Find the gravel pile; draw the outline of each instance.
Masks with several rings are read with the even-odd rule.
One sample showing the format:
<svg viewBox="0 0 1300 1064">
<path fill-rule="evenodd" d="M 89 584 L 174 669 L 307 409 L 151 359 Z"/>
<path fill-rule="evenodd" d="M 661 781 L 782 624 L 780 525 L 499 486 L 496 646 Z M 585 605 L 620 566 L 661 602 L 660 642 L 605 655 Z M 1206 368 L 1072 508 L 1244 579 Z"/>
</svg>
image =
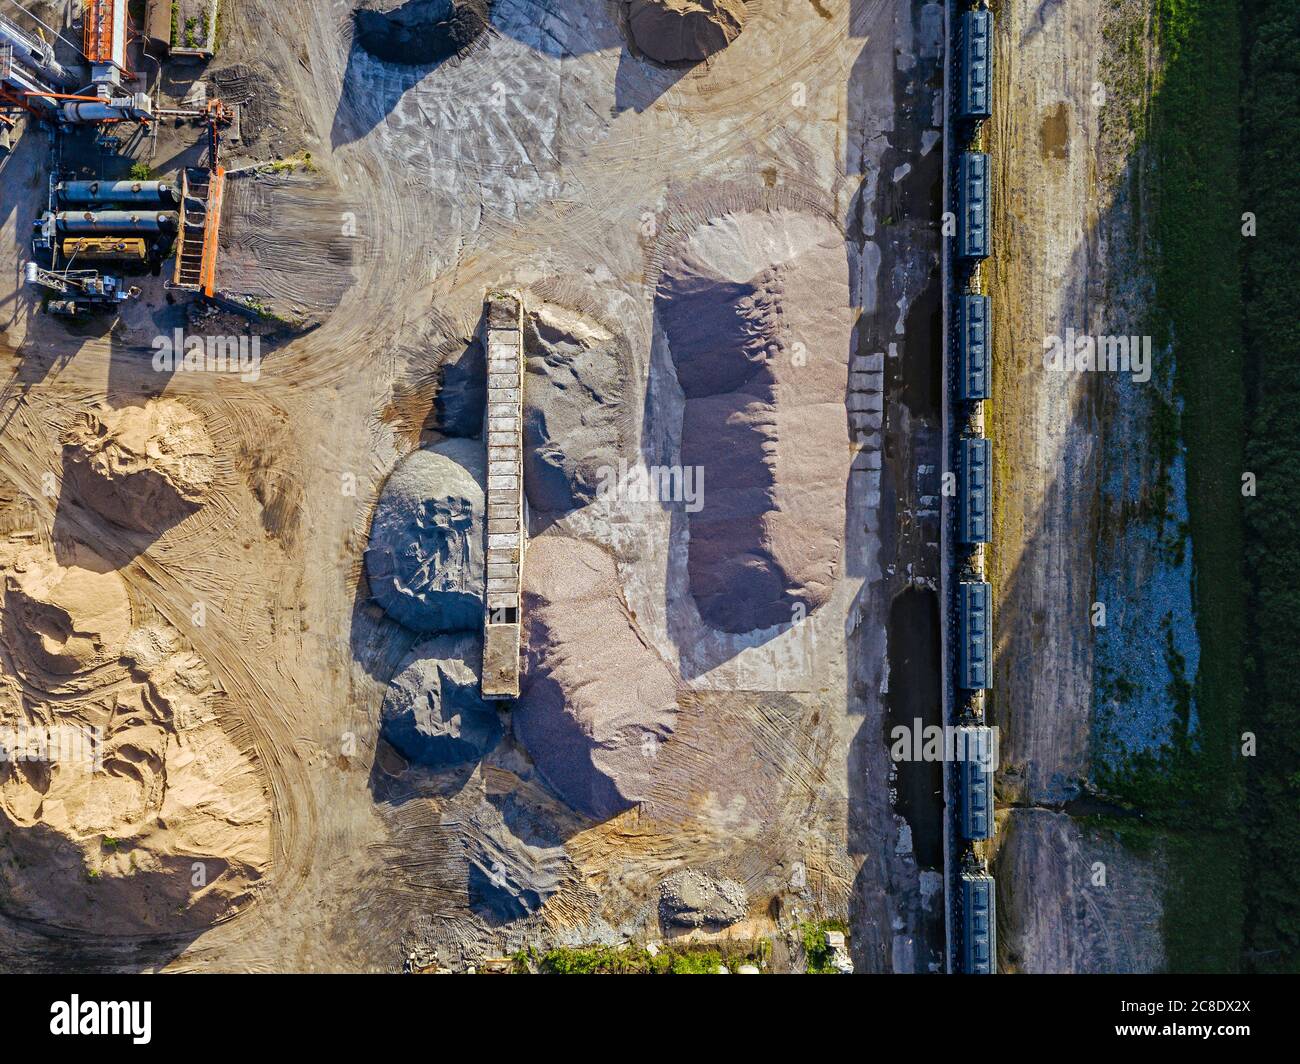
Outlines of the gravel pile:
<svg viewBox="0 0 1300 1064">
<path fill-rule="evenodd" d="M 636 47 L 648 57 L 662 63 L 696 63 L 728 46 L 743 29 L 749 13 L 745 0 L 632 0 L 628 12 L 629 27 Z"/>
<path fill-rule="evenodd" d="M 665 922 L 678 926 L 695 928 L 724 926 L 737 922 L 746 915 L 748 901 L 746 891 L 740 883 L 729 879 L 716 879 L 695 870 L 686 869 L 672 874 L 663 880 L 660 886 L 660 912 Z"/>
<path fill-rule="evenodd" d="M 583 315 L 549 304 L 531 307 L 525 331 L 527 374 L 525 393 L 525 487 L 531 509 L 547 512 L 565 512 L 592 501 L 602 480 L 601 471 L 617 469 L 629 432 L 625 400 L 632 390 L 624 343 L 601 325 Z"/>
<path fill-rule="evenodd" d="M 656 311 L 685 400 L 680 453 L 682 465 L 703 470 L 703 508 L 688 514 L 690 534 L 688 564 L 691 591 L 705 623 L 723 632 L 741 633 L 783 624 L 818 607 L 830 596 L 842 550 L 850 453 L 845 401 L 852 323 L 843 237 L 828 220 L 809 214 L 779 210 L 729 214 L 698 228 L 668 261 L 657 290 Z"/>
<path fill-rule="evenodd" d="M 429 66 L 460 53 L 477 39 L 490 25 L 491 0 L 407 0 L 398 4 L 376 0 L 354 11 L 357 44 L 380 61 L 409 66 Z"/>
<path fill-rule="evenodd" d="M 167 397 L 136 406 L 85 414 L 64 436 L 65 466 L 76 497 L 110 521 L 128 529 L 150 532 L 166 529 L 196 511 L 208 497 L 215 474 L 214 445 L 201 418 L 181 402 Z"/>
<path fill-rule="evenodd" d="M 381 712 L 381 735 L 409 761 L 431 768 L 442 768 L 477 760 L 494 747 L 502 735 L 502 725 L 496 709 L 481 698 L 478 673 L 482 652 L 482 639 L 475 633 L 439 636 L 415 645 L 385 694 Z"/>
<path fill-rule="evenodd" d="M 372 597 L 390 616 L 413 631 L 431 633 L 476 629 L 482 625 L 485 570 L 485 456 L 481 441 L 449 439 L 407 455 L 390 476 L 377 506 L 365 559 Z"/>
<path fill-rule="evenodd" d="M 575 810 L 604 821 L 646 798 L 661 744 L 672 734 L 677 711 L 675 678 L 660 656 L 644 642 L 627 610 L 612 557 L 596 545 L 577 540 L 545 536 L 529 544 L 525 576 L 526 664 L 520 700 L 513 714 L 515 731 L 547 783 Z"/>
</svg>

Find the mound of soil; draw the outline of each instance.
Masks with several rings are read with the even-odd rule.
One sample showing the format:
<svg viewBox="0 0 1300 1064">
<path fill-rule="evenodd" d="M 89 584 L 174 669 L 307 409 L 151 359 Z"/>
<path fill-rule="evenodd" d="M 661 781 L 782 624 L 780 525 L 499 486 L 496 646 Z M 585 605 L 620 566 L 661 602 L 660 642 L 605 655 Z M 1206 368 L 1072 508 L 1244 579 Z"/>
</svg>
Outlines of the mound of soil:
<svg viewBox="0 0 1300 1064">
<path fill-rule="evenodd" d="M 131 628 L 132 615 L 125 585 L 119 574 L 86 550 L 81 560 L 88 568 L 73 564 L 63 566 L 44 548 L 27 548 L 15 557 L 5 572 L 3 611 L 3 637 L 16 665 L 38 688 L 48 688 L 41 678 L 76 676 L 119 659 Z"/>
<path fill-rule="evenodd" d="M 475 41 L 490 25 L 491 0 L 409 0 L 397 5 L 379 0 L 358 8 L 354 13 L 357 44 L 380 61 L 409 66 L 430 66 L 458 54 Z"/>
<path fill-rule="evenodd" d="M 525 567 L 526 664 L 520 700 L 513 714 L 515 731 L 548 784 L 575 810 L 604 821 L 646 798 L 660 744 L 671 736 L 677 713 L 675 676 L 659 655 L 650 647 L 636 627 L 623 598 L 613 558 L 598 546 L 578 540 L 545 536 L 530 542 Z"/>
<path fill-rule="evenodd" d="M 845 404 L 852 325 L 843 237 L 828 220 L 808 214 L 779 210 L 729 214 L 698 228 L 668 261 L 656 294 L 656 315 L 669 344 L 673 367 L 685 397 L 680 454 L 683 465 L 702 470 L 702 508 L 688 514 L 690 589 L 705 623 L 723 632 L 740 633 L 784 624 L 819 607 L 830 596 L 842 549 L 850 452 Z"/>
<path fill-rule="evenodd" d="M 627 354 L 621 341 L 593 319 L 550 303 L 531 307 L 525 330 L 527 373 L 525 392 L 525 488 L 531 509 L 549 512 L 568 511 L 592 501 L 602 480 L 602 470 L 616 470 L 628 436 L 629 413 L 624 405 L 632 389 Z"/>
<path fill-rule="evenodd" d="M 442 366 L 439 389 L 434 404 L 434 416 L 431 427 L 447 436 L 478 437 L 481 433 L 486 404 L 487 384 L 486 358 L 482 342 L 476 338 L 454 359 L 450 359 Z"/>
<path fill-rule="evenodd" d="M 408 455 L 390 476 L 377 506 L 365 559 L 372 596 L 394 620 L 417 632 L 448 632 L 479 628 L 483 623 L 485 568 L 485 454 L 481 441 L 450 439 Z"/>
<path fill-rule="evenodd" d="M 747 894 L 742 884 L 730 879 L 716 879 L 693 869 L 684 869 L 665 878 L 660 884 L 660 911 L 665 922 L 678 926 L 695 928 L 725 926 L 741 920 L 747 913 Z"/>
<path fill-rule="evenodd" d="M 537 912 L 572 872 L 561 838 L 555 836 L 552 829 L 537 822 L 531 810 L 525 809 L 516 797 L 508 794 L 482 801 L 467 819 L 454 824 L 467 860 L 467 888 L 471 908 L 490 923 L 497 924 L 515 921 Z"/>
<path fill-rule="evenodd" d="M 482 639 L 475 633 L 452 636 L 441 636 L 416 644 L 386 692 L 381 711 L 381 735 L 410 761 L 431 768 L 441 768 L 478 760 L 498 743 L 503 729 L 496 709 L 480 697 L 479 667 L 482 654 Z"/>
<path fill-rule="evenodd" d="M 746 0 L 631 0 L 628 12 L 629 29 L 637 49 L 650 58 L 665 64 L 698 62 L 722 50 L 739 35 L 748 17 Z"/>
<path fill-rule="evenodd" d="M 113 523 L 135 531 L 154 532 L 170 527 L 201 507 L 211 491 L 215 473 L 215 447 L 200 416 L 178 401 L 164 397 L 142 405 L 85 414 L 64 436 L 65 471 L 78 499 Z"/>
<path fill-rule="evenodd" d="M 215 719 L 213 683 L 203 662 L 183 647 L 176 631 L 157 623 L 119 639 L 122 607 L 118 592 L 67 574 L 40 590 L 38 565 L 27 564 L 22 599 L 42 598 L 46 605 L 72 592 L 83 603 L 111 603 L 112 625 L 93 622 L 86 604 L 70 611 L 84 627 L 112 628 L 123 662 L 91 687 L 98 675 L 82 677 L 83 691 L 48 702 L 11 698 L 8 677 L 0 676 L 0 727 L 6 736 L 6 757 L 0 760 L 0 891 L 7 911 L 36 922 L 103 934 L 120 935 L 198 931 L 246 905 L 271 859 L 270 801 L 266 782 L 255 761 L 237 747 Z M 104 656 L 108 648 L 77 660 L 79 666 Z M 6 592 L 6 634 L 14 594 Z M 58 570 L 44 565 L 47 577 Z"/>
</svg>

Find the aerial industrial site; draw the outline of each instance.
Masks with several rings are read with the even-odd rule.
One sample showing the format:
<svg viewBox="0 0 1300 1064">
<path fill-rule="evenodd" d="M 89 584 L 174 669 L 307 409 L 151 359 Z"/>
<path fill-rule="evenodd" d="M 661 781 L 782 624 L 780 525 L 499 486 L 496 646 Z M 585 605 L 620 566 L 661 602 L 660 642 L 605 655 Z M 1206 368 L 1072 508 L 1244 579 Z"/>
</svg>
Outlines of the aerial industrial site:
<svg viewBox="0 0 1300 1064">
<path fill-rule="evenodd" d="M 21 973 L 846 974 L 1236 973 L 1297 967 L 1295 645 L 1285 613 L 1296 590 L 1295 381 L 1294 218 L 1297 18 L 1285 0 L 174 0 L 0 0 L 0 971 Z"/>
</svg>

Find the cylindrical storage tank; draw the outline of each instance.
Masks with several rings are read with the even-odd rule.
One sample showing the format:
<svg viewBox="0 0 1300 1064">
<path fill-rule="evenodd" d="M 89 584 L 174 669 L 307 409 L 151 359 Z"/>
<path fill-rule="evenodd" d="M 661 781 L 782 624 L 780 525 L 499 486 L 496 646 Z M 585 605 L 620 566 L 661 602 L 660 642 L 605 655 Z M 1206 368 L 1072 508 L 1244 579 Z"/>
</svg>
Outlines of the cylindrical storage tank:
<svg viewBox="0 0 1300 1064">
<path fill-rule="evenodd" d="M 148 261 L 148 251 L 147 242 L 144 237 L 105 237 L 101 236 L 89 237 L 83 236 L 65 239 L 62 243 L 62 254 L 65 261 L 108 261 L 121 262 L 128 261 L 142 263 Z"/>
<path fill-rule="evenodd" d="M 33 37 L 4 15 L 0 15 L 0 44 L 10 44 L 13 48 L 13 57 L 16 62 L 40 74 L 55 90 L 71 88 L 75 82 L 74 76 L 56 61 L 53 48 L 47 43 Z"/>
<path fill-rule="evenodd" d="M 127 119 L 133 117 L 131 113 L 132 101 L 128 99 L 120 99 L 114 102 L 76 101 L 65 102 L 61 110 L 62 121 L 71 124 L 90 124 Z"/>
<path fill-rule="evenodd" d="M 60 204 L 69 207 L 75 207 L 102 204 L 129 204 L 169 209 L 180 205 L 180 191 L 171 183 L 160 181 L 116 181 L 78 180 L 59 183 L 56 190 Z"/>
<path fill-rule="evenodd" d="M 60 212 L 55 215 L 57 232 L 65 234 L 78 235 L 117 234 L 170 234 L 176 232 L 179 224 L 179 212 L 155 211 L 111 211 Z"/>
</svg>

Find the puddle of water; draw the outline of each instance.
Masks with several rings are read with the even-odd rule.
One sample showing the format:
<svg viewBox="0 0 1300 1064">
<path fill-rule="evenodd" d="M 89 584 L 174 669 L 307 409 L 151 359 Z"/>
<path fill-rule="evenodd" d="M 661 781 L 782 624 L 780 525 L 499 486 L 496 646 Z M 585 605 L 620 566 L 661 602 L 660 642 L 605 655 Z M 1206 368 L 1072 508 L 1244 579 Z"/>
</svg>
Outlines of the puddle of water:
<svg viewBox="0 0 1300 1064">
<path fill-rule="evenodd" d="M 1042 159 L 1066 159 L 1069 154 L 1069 110 L 1067 104 L 1063 102 L 1045 114 L 1040 130 Z"/>
</svg>

